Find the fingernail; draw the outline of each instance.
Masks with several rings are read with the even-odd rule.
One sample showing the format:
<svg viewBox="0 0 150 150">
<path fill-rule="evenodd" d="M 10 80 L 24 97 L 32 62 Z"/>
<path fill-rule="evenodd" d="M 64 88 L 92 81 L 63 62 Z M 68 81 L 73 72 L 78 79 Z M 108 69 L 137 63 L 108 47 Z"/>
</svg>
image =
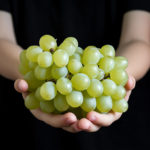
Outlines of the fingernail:
<svg viewBox="0 0 150 150">
<path fill-rule="evenodd" d="M 96 117 L 95 116 L 91 116 L 90 121 L 95 121 L 96 119 Z"/>
</svg>

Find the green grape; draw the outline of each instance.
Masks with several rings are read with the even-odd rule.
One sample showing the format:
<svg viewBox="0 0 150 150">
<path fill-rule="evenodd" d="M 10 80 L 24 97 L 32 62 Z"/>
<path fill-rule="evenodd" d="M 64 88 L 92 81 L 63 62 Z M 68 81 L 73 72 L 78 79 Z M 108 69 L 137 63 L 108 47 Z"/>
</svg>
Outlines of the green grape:
<svg viewBox="0 0 150 150">
<path fill-rule="evenodd" d="M 99 62 L 98 64 L 100 69 L 104 70 L 105 73 L 109 73 L 114 67 L 115 66 L 115 62 L 113 58 L 109 57 L 103 57 Z"/>
<path fill-rule="evenodd" d="M 43 112 L 48 113 L 52 113 L 55 109 L 53 102 L 54 101 L 41 101 L 40 104 L 40 108 Z"/>
<path fill-rule="evenodd" d="M 101 82 L 99 80 L 95 79 L 91 79 L 90 85 L 87 90 L 87 94 L 88 92 L 89 96 L 94 97 L 98 97 L 102 95 L 103 91 L 103 86 Z"/>
<path fill-rule="evenodd" d="M 97 77 L 99 73 L 99 69 L 97 65 L 95 64 L 88 64 L 86 65 L 82 68 L 81 72 L 87 75 L 88 75 L 88 77 L 92 79 Z"/>
<path fill-rule="evenodd" d="M 128 104 L 126 100 L 124 99 L 120 99 L 122 100 L 113 101 L 113 105 L 112 109 L 114 112 L 118 112 L 122 113 L 127 111 L 128 107 Z"/>
<path fill-rule="evenodd" d="M 46 80 L 52 80 L 53 79 L 51 71 L 52 69 L 53 68 L 50 67 L 46 68 Z"/>
<path fill-rule="evenodd" d="M 114 69 L 110 72 L 110 78 L 118 85 L 120 85 L 124 86 L 126 84 L 128 80 L 128 76 L 125 70 L 121 69 L 116 69 L 118 68 Z"/>
<path fill-rule="evenodd" d="M 111 95 L 114 100 L 119 100 L 124 98 L 126 94 L 126 91 L 124 87 L 120 85 L 121 86 L 117 86 L 117 87 L 114 94 L 112 95 Z"/>
<path fill-rule="evenodd" d="M 29 60 L 29 64 L 28 65 L 31 70 L 33 70 L 37 65 L 38 64 L 30 61 Z"/>
<path fill-rule="evenodd" d="M 103 48 L 100 49 L 100 51 L 104 56 L 108 56 L 113 57 L 115 56 L 115 50 L 113 46 L 109 45 L 105 45 L 101 47 Z"/>
<path fill-rule="evenodd" d="M 41 67 L 45 68 L 50 67 L 53 63 L 52 54 L 49 52 L 43 52 L 39 54 L 38 59 L 38 65 Z"/>
<path fill-rule="evenodd" d="M 44 82 L 39 80 L 35 77 L 34 72 L 35 71 L 31 71 L 27 73 L 24 75 L 24 78 L 28 84 L 29 90 L 30 91 L 32 91 L 38 87 Z"/>
<path fill-rule="evenodd" d="M 102 69 L 99 69 L 99 72 L 97 77 L 96 78 L 96 79 L 100 80 L 104 79 L 105 73 Z"/>
<path fill-rule="evenodd" d="M 57 44 L 56 40 L 53 36 L 49 35 L 43 35 L 40 39 L 39 44 L 41 48 L 45 51 L 50 51 L 51 49 L 55 50 L 57 46 Z"/>
<path fill-rule="evenodd" d="M 28 95 L 25 99 L 25 104 L 26 108 L 31 109 L 35 109 L 39 108 L 40 104 L 40 103 L 36 98 L 34 95 L 34 93 L 32 93 Z"/>
<path fill-rule="evenodd" d="M 38 56 L 41 52 L 42 54 L 42 49 L 38 46 L 31 46 L 27 49 L 26 56 L 27 57 L 29 61 L 36 62 L 37 62 Z"/>
<path fill-rule="evenodd" d="M 62 41 L 64 42 L 57 48 L 60 49 L 61 49 L 67 52 L 69 56 L 72 56 L 75 52 L 76 48 L 77 48 L 72 42 L 68 41 L 64 40 L 66 41 Z"/>
<path fill-rule="evenodd" d="M 20 56 L 20 61 L 22 65 L 23 66 L 27 68 L 29 68 L 28 64 L 29 62 L 29 61 L 26 56 L 26 50 L 22 50 L 24 51 L 21 51 Z"/>
<path fill-rule="evenodd" d="M 76 91 L 72 91 L 71 93 L 66 96 L 67 103 L 72 107 L 77 107 L 81 106 L 81 105 L 83 102 L 83 97 L 82 92 Z"/>
<path fill-rule="evenodd" d="M 46 101 L 41 97 L 40 92 L 40 87 L 38 87 L 35 92 L 35 96 L 37 100 L 42 101 Z"/>
<path fill-rule="evenodd" d="M 115 68 L 126 69 L 128 65 L 128 61 L 125 57 L 119 56 L 118 56 L 114 58 L 115 62 Z"/>
<path fill-rule="evenodd" d="M 54 99 L 54 105 L 57 110 L 61 112 L 62 112 L 66 111 L 69 107 L 69 106 L 66 101 L 66 97 L 65 96 L 58 93 L 56 97 Z"/>
<path fill-rule="evenodd" d="M 93 46 L 89 46 L 84 50 L 82 58 L 82 62 L 84 65 L 91 64 L 97 64 L 99 61 L 101 57 L 103 57 L 101 53 L 99 52 L 98 48 L 97 48 Z"/>
<path fill-rule="evenodd" d="M 78 42 L 76 38 L 72 37 L 69 37 L 67 38 L 63 41 L 68 41 L 73 43 L 75 47 L 78 47 Z"/>
<path fill-rule="evenodd" d="M 95 109 L 96 107 L 96 98 L 92 97 L 91 98 L 88 94 L 84 94 L 84 97 L 83 102 L 81 106 L 81 107 L 85 112 L 89 112 Z"/>
<path fill-rule="evenodd" d="M 90 85 L 90 81 L 89 77 L 85 74 L 81 73 L 78 73 L 74 75 L 71 80 L 72 84 L 73 87 L 77 90 L 82 91 L 87 89 Z"/>
<path fill-rule="evenodd" d="M 77 61 L 81 61 L 81 55 L 77 53 L 74 53 L 73 55 L 69 57 L 69 60 L 74 59 L 79 60 Z"/>
<path fill-rule="evenodd" d="M 55 97 L 57 93 L 56 86 L 53 82 L 49 81 L 47 82 L 46 82 L 41 86 L 40 90 L 40 94 L 43 99 L 48 100 L 52 100 L 54 97 L 55 99 Z"/>
<path fill-rule="evenodd" d="M 34 71 L 34 73 L 35 77 L 39 80 L 46 80 L 46 76 L 47 78 L 46 74 L 47 76 L 46 72 L 47 74 L 47 69 L 45 68 L 43 68 L 39 66 L 37 66 Z"/>
<path fill-rule="evenodd" d="M 30 68 L 26 68 L 22 63 L 20 64 L 19 65 L 19 72 L 23 75 L 24 75 L 31 70 L 28 69 Z"/>
<path fill-rule="evenodd" d="M 96 99 L 97 103 L 97 107 L 98 111 L 103 112 L 101 113 L 106 113 L 110 111 L 112 108 L 112 100 L 110 96 L 102 96 L 100 97 L 99 97 Z"/>
<path fill-rule="evenodd" d="M 81 47 L 77 47 L 76 51 L 74 52 L 77 53 L 81 55 L 83 54 L 83 49 Z"/>
<path fill-rule="evenodd" d="M 114 94 L 117 87 L 117 86 L 115 82 L 109 79 L 104 79 L 102 82 L 104 90 L 104 94 L 106 95 L 110 95 L 110 96 Z"/>
<path fill-rule="evenodd" d="M 64 77 L 62 77 L 58 79 L 56 85 L 57 90 L 63 95 L 65 95 L 69 94 L 72 90 L 72 84 L 70 80 Z"/>
<path fill-rule="evenodd" d="M 69 61 L 69 56 L 66 51 L 60 49 L 56 51 L 55 51 L 53 55 L 53 59 L 55 64 L 59 67 L 63 67 L 67 65 Z"/>
<path fill-rule="evenodd" d="M 67 67 L 70 73 L 75 74 L 79 72 L 80 72 L 80 71 L 82 67 L 82 63 L 79 61 L 75 59 L 71 59 L 69 62 Z"/>
<path fill-rule="evenodd" d="M 58 67 L 55 65 L 53 65 L 51 71 L 52 77 L 55 79 L 59 79 L 61 77 L 65 77 L 68 73 L 68 71 L 66 67 Z"/>
</svg>

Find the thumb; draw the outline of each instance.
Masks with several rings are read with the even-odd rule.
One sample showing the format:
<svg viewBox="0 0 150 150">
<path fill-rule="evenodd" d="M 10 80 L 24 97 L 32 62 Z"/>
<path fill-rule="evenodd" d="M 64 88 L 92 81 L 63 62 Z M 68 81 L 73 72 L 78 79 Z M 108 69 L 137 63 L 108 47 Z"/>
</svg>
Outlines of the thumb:
<svg viewBox="0 0 150 150">
<path fill-rule="evenodd" d="M 14 84 L 14 87 L 16 91 L 20 93 L 27 92 L 28 88 L 28 85 L 26 81 L 22 79 L 17 79 Z"/>
<path fill-rule="evenodd" d="M 125 86 L 126 90 L 133 90 L 135 87 L 136 82 L 134 77 L 131 75 L 128 76 L 128 81 L 126 85 Z"/>
</svg>

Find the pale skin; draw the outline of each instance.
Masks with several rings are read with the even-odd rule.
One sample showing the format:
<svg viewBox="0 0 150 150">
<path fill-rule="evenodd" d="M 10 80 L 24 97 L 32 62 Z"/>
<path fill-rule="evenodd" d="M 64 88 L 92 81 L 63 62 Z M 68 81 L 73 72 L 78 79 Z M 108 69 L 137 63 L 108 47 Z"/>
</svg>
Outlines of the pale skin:
<svg viewBox="0 0 150 150">
<path fill-rule="evenodd" d="M 131 93 L 135 86 L 135 82 L 143 77 L 150 68 L 150 14 L 145 11 L 130 11 L 124 15 L 123 23 L 122 32 L 119 45 L 117 51 L 117 55 L 124 56 L 128 59 L 129 64 L 127 70 L 129 77 L 129 79 L 126 85 L 127 94 L 125 99 L 128 100 Z M 8 79 L 15 80 L 15 84 L 14 84 L 16 91 L 21 92 L 24 98 L 25 98 L 27 94 L 28 89 L 28 85 L 22 78 L 22 77 L 18 71 L 19 59 L 19 55 L 22 50 L 22 48 L 17 44 L 14 32 L 11 14 L 0 10 L 0 74 Z M 73 133 L 81 131 L 93 132 L 97 131 L 102 127 L 110 125 L 121 117 L 122 113 L 115 113 L 111 112 L 108 114 L 101 114 L 94 111 L 88 113 L 86 118 L 81 118 L 83 119 L 78 120 L 74 114 L 69 112 L 63 115 L 56 115 L 43 113 L 40 109 L 35 109 L 30 112 L 38 119 L 46 123 L 51 126 L 64 129 L 65 130 Z"/>
</svg>

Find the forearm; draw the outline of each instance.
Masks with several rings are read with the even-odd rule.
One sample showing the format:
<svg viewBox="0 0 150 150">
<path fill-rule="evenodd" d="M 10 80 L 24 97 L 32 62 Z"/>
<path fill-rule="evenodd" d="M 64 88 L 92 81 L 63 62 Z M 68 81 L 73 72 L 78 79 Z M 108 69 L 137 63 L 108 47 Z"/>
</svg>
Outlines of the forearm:
<svg viewBox="0 0 150 150">
<path fill-rule="evenodd" d="M 128 67 L 127 69 L 128 73 L 134 76 L 136 80 L 138 80 L 142 78 L 146 73 L 149 70 L 150 66 L 150 45 L 147 43 L 143 41 L 134 40 L 136 41 L 132 41 L 125 44 L 119 45 L 117 52 L 117 55 L 123 56 L 127 58 L 128 60 Z"/>
<path fill-rule="evenodd" d="M 21 77 L 21 76 L 18 70 L 19 62 L 19 55 L 22 50 L 22 48 L 17 45 L 18 44 L 13 43 L 10 41 L 2 39 L 0 39 L 0 75 L 1 75 L 12 80 L 14 80 Z"/>
</svg>

